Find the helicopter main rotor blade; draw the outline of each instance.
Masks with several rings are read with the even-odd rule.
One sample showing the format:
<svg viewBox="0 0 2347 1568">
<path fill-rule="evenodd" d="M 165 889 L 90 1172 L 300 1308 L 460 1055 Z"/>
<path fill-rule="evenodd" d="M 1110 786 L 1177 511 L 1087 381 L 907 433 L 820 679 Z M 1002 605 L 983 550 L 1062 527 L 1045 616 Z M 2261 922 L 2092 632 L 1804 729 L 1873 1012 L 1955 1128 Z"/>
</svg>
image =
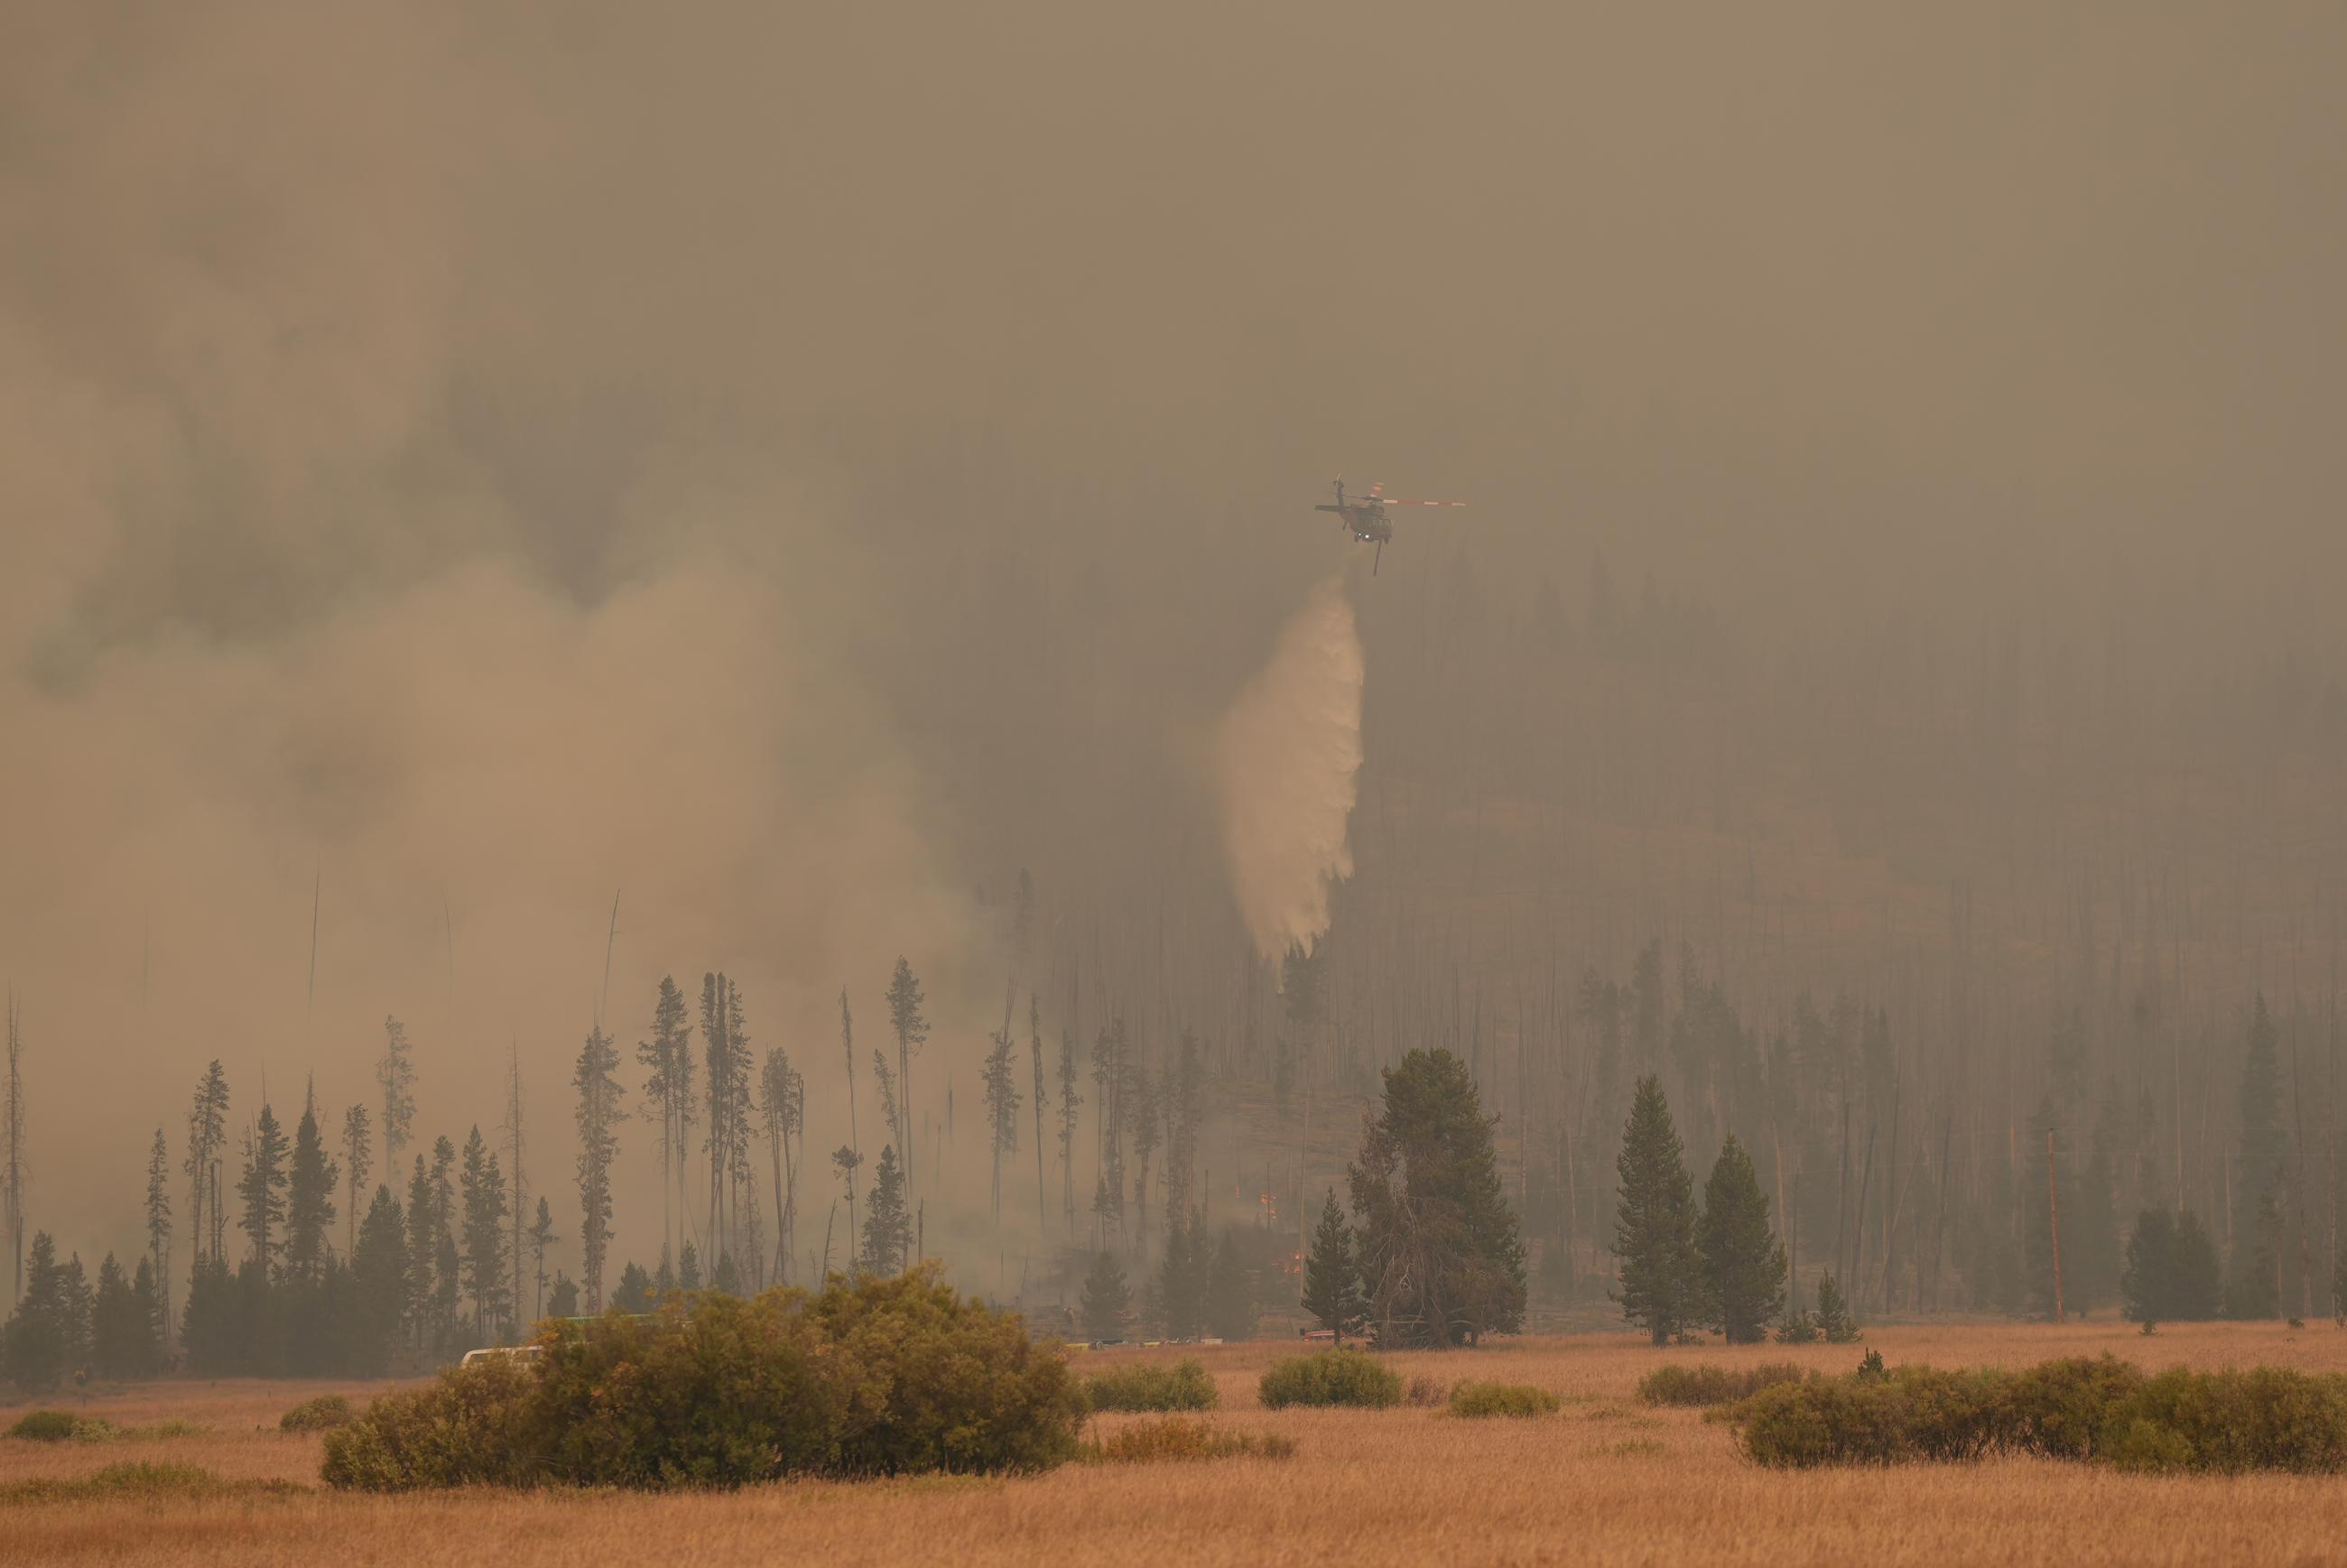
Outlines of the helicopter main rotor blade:
<svg viewBox="0 0 2347 1568">
<path fill-rule="evenodd" d="M 1399 506 L 1415 505 L 1419 506 L 1462 507 L 1470 504 L 1460 500 L 1430 500 L 1406 499 L 1388 497 L 1379 498 L 1385 506 Z"/>
</svg>

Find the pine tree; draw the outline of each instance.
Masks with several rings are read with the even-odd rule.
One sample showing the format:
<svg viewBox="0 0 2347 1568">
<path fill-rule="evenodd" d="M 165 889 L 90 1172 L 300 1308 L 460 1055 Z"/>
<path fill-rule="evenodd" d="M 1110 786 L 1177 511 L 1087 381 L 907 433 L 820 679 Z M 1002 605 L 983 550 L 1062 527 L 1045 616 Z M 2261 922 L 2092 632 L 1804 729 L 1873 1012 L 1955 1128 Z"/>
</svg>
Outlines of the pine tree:
<svg viewBox="0 0 2347 1568">
<path fill-rule="evenodd" d="M 269 1104 L 264 1103 L 249 1138 L 245 1168 L 238 1186 L 244 1208 L 240 1225 L 251 1240 L 251 1256 L 265 1268 L 272 1262 L 282 1240 L 281 1231 L 285 1214 L 287 1143 Z"/>
<path fill-rule="evenodd" d="M 1207 1284 L 1206 1321 L 1213 1335 L 1227 1342 L 1235 1343 L 1253 1338 L 1257 1322 L 1257 1300 L 1235 1230 L 1225 1228 L 1216 1247 Z"/>
<path fill-rule="evenodd" d="M 1356 1328 L 1366 1313 L 1367 1305 L 1361 1290 L 1352 1234 L 1330 1188 L 1306 1260 L 1305 1283 L 1301 1304 L 1307 1316 L 1332 1333 L 1339 1346 L 1348 1330 Z"/>
<path fill-rule="evenodd" d="M 722 971 L 704 975 L 701 1012 L 706 1050 L 704 1089 L 707 1128 L 703 1149 L 710 1156 L 709 1242 L 722 1252 L 731 1246 L 738 1228 L 739 1188 L 748 1178 L 748 1147 L 751 1107 L 750 1055 L 738 989 Z"/>
<path fill-rule="evenodd" d="M 542 1194 L 538 1199 L 535 1216 L 526 1235 L 531 1256 L 532 1279 L 534 1284 L 533 1319 L 547 1316 L 546 1295 L 548 1285 L 546 1256 L 550 1246 L 559 1239 L 548 1201 Z M 555 1316 L 571 1316 L 576 1314 L 559 1313 Z"/>
<path fill-rule="evenodd" d="M 195 1091 L 189 1118 L 188 1153 L 183 1169 L 190 1179 L 191 1261 L 200 1263 L 211 1253 L 210 1238 L 220 1228 L 216 1219 L 209 1227 L 206 1220 L 213 1218 L 212 1204 L 219 1186 L 218 1161 L 225 1145 L 229 1092 L 220 1061 L 214 1060 L 209 1065 Z"/>
<path fill-rule="evenodd" d="M 456 1146 L 444 1133 L 434 1140 L 430 1184 L 433 1216 L 431 1261 L 433 1274 L 429 1311 L 433 1343 L 445 1348 L 452 1346 L 456 1335 L 458 1305 L 461 1298 L 461 1260 L 456 1189 L 454 1175 L 457 1156 Z"/>
<path fill-rule="evenodd" d="M 578 1096 L 575 1117 L 579 1146 L 576 1167 L 581 1207 L 582 1284 L 588 1314 L 600 1314 L 613 1208 L 611 1175 L 617 1150 L 617 1124 L 628 1118 L 620 1106 L 622 1091 L 613 1076 L 620 1060 L 611 1040 L 598 1024 L 585 1039 L 570 1080 Z"/>
<path fill-rule="evenodd" d="M 687 1003 L 672 977 L 663 976 L 656 998 L 652 1040 L 639 1042 L 636 1060 L 648 1070 L 643 1090 L 647 1105 L 657 1110 L 659 1121 L 655 1142 L 660 1155 L 663 1207 L 663 1246 L 671 1244 L 675 1226 L 669 1207 L 671 1171 L 677 1179 L 678 1216 L 682 1215 L 682 1156 L 688 1142 L 680 1117 L 691 1102 L 691 1058 Z"/>
<path fill-rule="evenodd" d="M 692 1241 L 688 1240 L 682 1244 L 680 1255 L 678 1289 L 686 1292 L 696 1292 L 702 1288 L 699 1251 Z"/>
<path fill-rule="evenodd" d="M 386 1165 L 395 1167 L 399 1155 L 410 1142 L 415 1108 L 413 1093 L 415 1076 L 411 1049 L 404 1024 L 387 1014 L 384 1022 L 384 1045 L 374 1072 L 383 1095 L 381 1127 Z"/>
<path fill-rule="evenodd" d="M 378 1184 L 352 1246 L 351 1282 L 356 1307 L 354 1352 L 355 1371 L 379 1373 L 402 1335 L 403 1325 L 409 1310 L 408 1255 L 405 1217 L 387 1185 Z"/>
<path fill-rule="evenodd" d="M 805 1118 L 805 1087 L 803 1076 L 792 1067 L 784 1049 L 776 1046 L 768 1050 L 761 1072 L 761 1108 L 769 1151 L 774 1191 L 778 1276 L 786 1283 L 792 1276 L 792 1254 L 794 1247 L 795 1193 L 799 1155 L 802 1152 Z"/>
<path fill-rule="evenodd" d="M 1121 1341 L 1130 1309 L 1130 1293 L 1123 1268 L 1112 1253 L 1104 1249 L 1095 1253 L 1084 1284 L 1080 1315 L 1085 1334 L 1095 1342 Z"/>
<path fill-rule="evenodd" d="M 866 1271 L 886 1277 L 904 1272 L 912 1241 L 903 1174 L 892 1145 L 884 1145 L 870 1194 L 863 1225 L 862 1266 Z"/>
<path fill-rule="evenodd" d="M 1465 1063 L 1447 1050 L 1418 1050 L 1383 1071 L 1383 1109 L 1366 1129 L 1358 1157 L 1348 1173 L 1352 1209 L 1360 1217 L 1357 1254 L 1372 1336 L 1381 1347 L 1477 1344 L 1483 1334 L 1513 1332 L 1521 1326 L 1527 1299 L 1521 1231 L 1500 1186 L 1492 1119 L 1485 1116 Z"/>
<path fill-rule="evenodd" d="M 999 1234 L 1001 1225 L 1001 1171 L 1003 1159 L 1017 1152 L 1019 1131 L 1018 1114 L 1023 1101 L 1016 1083 L 1010 1014 L 1007 1008 L 1002 1028 L 991 1039 L 991 1047 L 983 1063 L 981 1081 L 989 1129 L 990 1193 L 994 1220 Z"/>
<path fill-rule="evenodd" d="M 1037 1164 L 1039 1240 L 1048 1239 L 1049 1209 L 1045 1173 L 1046 1150 L 1045 1114 L 1047 1107 L 1044 1049 L 1040 1025 L 1040 1008 L 1033 992 L 1030 995 L 1030 1032 L 1035 1153 Z"/>
<path fill-rule="evenodd" d="M 579 1316 L 579 1288 L 565 1272 L 558 1270 L 548 1296 L 545 1316 L 559 1318 L 569 1318 Z M 626 1294 L 629 1271 L 641 1278 L 641 1271 L 639 1266 L 629 1264 L 623 1273 L 620 1295 Z"/>
<path fill-rule="evenodd" d="M 1192 1208 L 1198 1148 L 1204 1120 L 1204 1068 L 1198 1039 L 1186 1029 L 1180 1038 L 1175 1061 L 1166 1075 L 1158 1106 L 1164 1121 L 1165 1157 L 1164 1184 L 1169 1215 L 1179 1216 Z"/>
<path fill-rule="evenodd" d="M 911 1061 L 928 1038 L 929 1026 L 923 1010 L 925 997 L 906 957 L 899 956 L 885 995 L 898 1048 L 897 1083 L 905 1146 L 904 1182 L 907 1203 L 916 1189 L 914 1161 Z"/>
<path fill-rule="evenodd" d="M 143 1375 L 149 1358 L 149 1318 L 132 1299 L 129 1283 L 111 1251 L 101 1261 L 93 1307 L 92 1366 L 100 1377 L 118 1380 Z"/>
<path fill-rule="evenodd" d="M 1059 1095 L 1059 1151 L 1063 1174 L 1063 1204 L 1067 1240 L 1074 1240 L 1077 1211 L 1073 1176 L 1073 1147 L 1079 1126 L 1079 1111 L 1083 1102 L 1079 1092 L 1079 1065 L 1075 1057 L 1072 1030 L 1063 1026 L 1058 1061 Z"/>
<path fill-rule="evenodd" d="M 414 1348 L 421 1351 L 432 1344 L 433 1270 L 437 1241 L 435 1196 L 423 1153 L 415 1157 L 405 1208 L 405 1287 L 402 1316 L 411 1335 Z"/>
<path fill-rule="evenodd" d="M 1169 1225 L 1155 1286 L 1158 1314 L 1167 1338 L 1177 1341 L 1195 1338 L 1202 1333 L 1205 1296 L 1204 1284 L 1209 1259 L 1198 1255 L 1209 1247 L 1194 1217 L 1187 1224 L 1178 1221 Z"/>
<path fill-rule="evenodd" d="M 11 1303 L 22 1296 L 25 1289 L 24 1247 L 26 1116 L 22 1066 L 23 1042 L 16 999 L 12 989 L 6 998 L 5 1085 L 0 1085 L 0 1142 L 5 1142 L 5 1156 L 0 1156 L 0 1225 L 5 1225 L 12 1266 Z"/>
<path fill-rule="evenodd" d="M 169 1152 L 163 1128 L 158 1126 L 150 1147 L 145 1211 L 149 1247 L 147 1257 L 157 1298 L 159 1348 L 169 1341 L 171 1319 L 168 1287 L 172 1211 L 168 1187 L 170 1171 Z"/>
<path fill-rule="evenodd" d="M 505 1224 L 509 1205 L 497 1154 L 490 1153 L 477 1125 L 473 1126 L 464 1149 L 460 1178 L 463 1219 L 462 1253 L 463 1281 L 473 1307 L 473 1335 L 477 1343 L 489 1343 L 512 1308 L 507 1293 Z"/>
<path fill-rule="evenodd" d="M 1849 1311 L 1833 1273 L 1829 1271 L 1820 1274 L 1818 1286 L 1818 1305 L 1815 1315 L 1819 1334 L 1827 1343 L 1844 1344 L 1856 1342 L 1860 1337 L 1857 1323 Z"/>
<path fill-rule="evenodd" d="M 1727 1136 L 1707 1183 L 1698 1235 L 1714 1327 L 1720 1328 L 1730 1345 L 1765 1343 L 1769 1324 L 1783 1309 L 1788 1268 L 1785 1249 L 1771 1230 L 1768 1198 L 1763 1194 L 1749 1157 L 1733 1132 Z"/>
<path fill-rule="evenodd" d="M 372 1126 L 368 1111 L 363 1102 L 347 1106 L 343 1119 L 342 1148 L 345 1185 L 346 1251 L 355 1255 L 361 1194 L 366 1190 L 372 1172 Z M 396 1172 L 392 1154 L 386 1150 L 386 1173 L 395 1180 Z"/>
<path fill-rule="evenodd" d="M 168 1320 L 157 1273 L 149 1257 L 142 1255 L 134 1269 L 126 1315 L 128 1325 L 136 1325 L 138 1358 L 132 1376 L 149 1377 L 163 1369 L 168 1333 Z"/>
<path fill-rule="evenodd" d="M 313 1109 L 305 1108 L 297 1127 L 289 1174 L 286 1216 L 285 1272 L 289 1278 L 313 1285 L 323 1273 L 330 1252 L 329 1231 L 336 1212 L 333 1195 L 341 1173 L 326 1153 Z"/>
<path fill-rule="evenodd" d="M 2275 1227 L 2269 1211 L 2275 1184 L 2284 1177 L 2290 1145 L 2280 1118 L 2280 1090 L 2277 1057 L 2278 1032 L 2261 992 L 2256 995 L 2239 1091 L 2241 1153 L 2233 1171 L 2231 1251 L 2225 1287 L 2225 1313 L 2234 1318 L 2269 1318 L 2279 1316 L 2280 1307 Z"/>
<path fill-rule="evenodd" d="M 832 1163 L 845 1184 L 849 1211 L 851 1242 L 857 1234 L 855 1173 L 861 1163 L 861 1155 L 848 1145 L 843 1145 L 832 1154 Z M 851 1276 L 855 1274 L 856 1266 L 856 1247 L 849 1247 L 848 1270 Z"/>
<path fill-rule="evenodd" d="M 61 1272 L 62 1296 L 65 1306 L 65 1333 L 69 1367 L 85 1368 L 91 1358 L 94 1292 L 77 1251 L 70 1256 Z"/>
<path fill-rule="evenodd" d="M 1621 1287 L 1616 1297 L 1627 1320 L 1649 1332 L 1654 1345 L 1662 1346 L 1706 1320 L 1707 1312 L 1691 1182 L 1659 1079 L 1650 1073 L 1638 1079 L 1617 1164 L 1620 1184 L 1614 1248 L 1619 1262 Z"/>
<path fill-rule="evenodd" d="M 26 1287 L 0 1336 L 8 1374 L 18 1389 L 27 1393 L 42 1393 L 57 1387 L 67 1366 L 72 1348 L 69 1300 L 64 1270 L 56 1262 L 54 1240 L 46 1231 L 34 1234 L 26 1261 Z"/>
<path fill-rule="evenodd" d="M 720 1254 L 712 1276 L 711 1289 L 723 1294 L 737 1296 L 741 1294 L 741 1276 L 731 1252 L 727 1251 Z"/>
<path fill-rule="evenodd" d="M 612 1301 L 613 1309 L 629 1314 L 641 1314 L 650 1311 L 653 1304 L 654 1282 L 641 1266 L 631 1261 L 623 1267 Z"/>
</svg>

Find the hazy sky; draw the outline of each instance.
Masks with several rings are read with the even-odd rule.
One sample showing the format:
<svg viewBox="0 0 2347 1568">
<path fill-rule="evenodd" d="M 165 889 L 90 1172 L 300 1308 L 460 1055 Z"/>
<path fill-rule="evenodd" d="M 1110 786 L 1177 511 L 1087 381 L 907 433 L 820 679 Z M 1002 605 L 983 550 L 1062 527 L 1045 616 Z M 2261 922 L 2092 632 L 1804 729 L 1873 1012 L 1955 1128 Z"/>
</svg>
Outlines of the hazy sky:
<svg viewBox="0 0 2347 1568">
<path fill-rule="evenodd" d="M 999 982 L 975 891 L 1054 824 L 1112 854 L 1123 835 L 1177 831 L 1204 800 L 1204 737 L 1340 548 L 1307 509 L 1330 477 L 1475 504 L 1450 528 L 1489 576 L 1577 579 L 1595 546 L 1732 601 L 1801 613 L 1858 592 L 1958 614 L 1966 594 L 2034 598 L 2114 578 L 2188 584 L 2255 630 L 2334 595 L 2347 324 L 2347 12 L 2335 5 L 19 6 L 0 22 L 0 966 L 21 995 L 32 1045 L 36 1210 L 66 1232 L 125 1243 L 148 1129 L 182 1106 L 203 1059 L 225 1059 L 244 1112 L 264 1071 L 281 1110 L 314 1070 L 323 1099 L 372 1095 L 365 1074 L 384 1013 L 405 1016 L 422 1046 L 424 1124 L 494 1119 L 491 1083 L 518 1043 L 549 1147 L 569 1061 L 600 991 L 609 907 L 624 888 L 612 977 L 613 1021 L 632 1044 L 653 982 L 734 969 L 756 1038 L 827 1059 L 844 982 L 877 1029 L 877 989 L 900 949 L 932 982 L 958 1039 L 989 1016 Z M 966 607 L 993 584 L 1043 585 L 1049 627 L 989 621 Z M 323 886 L 317 995 L 307 1000 L 313 882 Z M 1169 803 L 1173 822 L 1133 823 L 1119 803 Z"/>
</svg>

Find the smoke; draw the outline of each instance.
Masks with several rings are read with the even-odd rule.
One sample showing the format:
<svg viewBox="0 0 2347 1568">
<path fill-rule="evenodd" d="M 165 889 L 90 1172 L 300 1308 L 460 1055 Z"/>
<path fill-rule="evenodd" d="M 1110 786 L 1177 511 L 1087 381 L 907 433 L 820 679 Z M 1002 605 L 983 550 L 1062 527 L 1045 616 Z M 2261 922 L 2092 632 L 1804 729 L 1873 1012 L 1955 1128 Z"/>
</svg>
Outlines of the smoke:
<svg viewBox="0 0 2347 1568">
<path fill-rule="evenodd" d="M 1327 929 L 1330 886 L 1354 870 L 1347 829 L 1357 794 L 1365 661 L 1351 606 L 1338 579 L 1322 582 L 1283 630 L 1269 662 L 1245 688 L 1221 721 L 1214 749 L 1214 775 L 1233 883 L 1243 918 L 1260 954 L 1271 959 Z"/>
</svg>

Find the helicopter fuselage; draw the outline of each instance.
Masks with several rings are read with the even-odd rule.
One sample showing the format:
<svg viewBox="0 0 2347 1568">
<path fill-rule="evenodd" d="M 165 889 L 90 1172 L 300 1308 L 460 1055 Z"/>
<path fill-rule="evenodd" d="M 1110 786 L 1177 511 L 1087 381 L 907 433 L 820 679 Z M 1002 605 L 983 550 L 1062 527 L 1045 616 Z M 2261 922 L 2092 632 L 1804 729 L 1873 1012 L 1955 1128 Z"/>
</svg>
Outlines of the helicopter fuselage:
<svg viewBox="0 0 2347 1568">
<path fill-rule="evenodd" d="M 1348 503 L 1339 505 L 1321 504 L 1316 509 L 1337 514 L 1358 541 L 1381 544 L 1393 538 L 1393 528 L 1381 504 Z"/>
</svg>

